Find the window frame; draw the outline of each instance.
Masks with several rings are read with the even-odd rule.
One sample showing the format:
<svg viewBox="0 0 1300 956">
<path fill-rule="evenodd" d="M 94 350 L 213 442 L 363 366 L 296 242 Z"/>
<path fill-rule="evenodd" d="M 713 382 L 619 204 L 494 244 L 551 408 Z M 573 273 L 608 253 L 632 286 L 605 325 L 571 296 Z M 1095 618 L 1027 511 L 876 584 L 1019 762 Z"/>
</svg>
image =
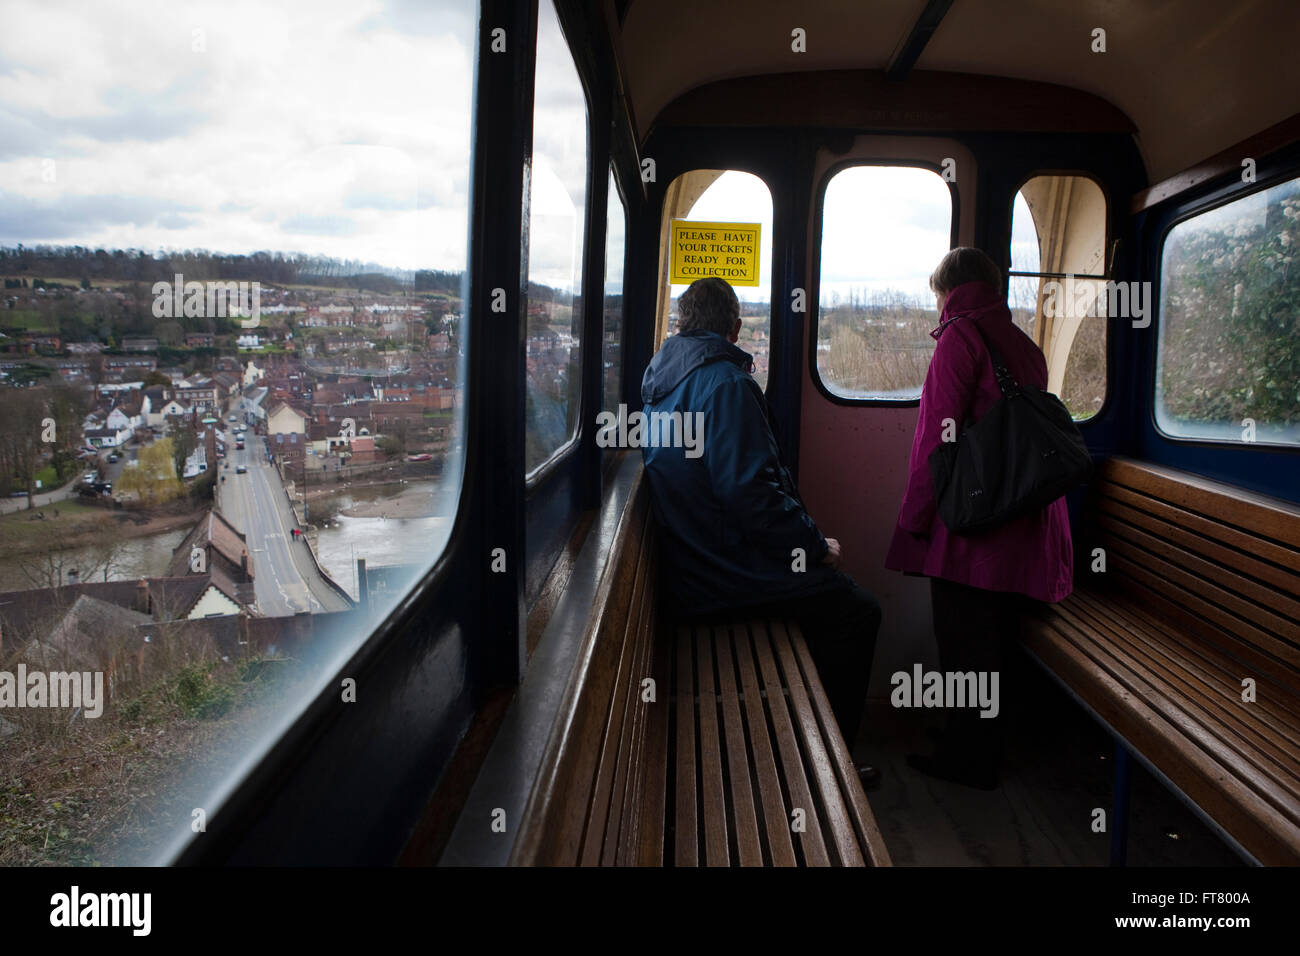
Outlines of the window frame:
<svg viewBox="0 0 1300 956">
<path fill-rule="evenodd" d="M 920 395 L 911 399 L 855 398 L 839 395 L 823 380 L 817 366 L 817 339 L 821 317 L 820 310 L 820 286 L 823 239 L 823 217 L 826 191 L 831 181 L 844 170 L 855 167 L 897 167 L 926 169 L 936 174 L 949 191 L 951 205 L 949 250 L 956 247 L 959 241 L 961 199 L 958 182 L 943 179 L 942 165 L 926 159 L 904 158 L 875 158 L 853 157 L 835 163 L 828 167 L 814 190 L 811 271 L 809 278 L 810 314 L 807 336 L 807 359 L 811 381 L 821 396 L 834 404 L 853 407 L 884 407 L 888 408 L 919 407 Z"/>
<path fill-rule="evenodd" d="M 1014 221 L 1015 201 L 1027 183 L 1036 178 L 1047 177 L 1070 176 L 1087 179 L 1097 185 L 1106 204 L 1106 233 L 1103 246 L 1105 258 L 1103 276 L 1075 274 L 1074 278 L 1108 280 L 1113 278 L 1114 260 L 1115 256 L 1113 245 L 1115 239 L 1112 218 L 1114 207 L 1111 194 L 1103 180 L 1090 171 L 1082 169 L 1050 169 L 1035 169 L 1021 179 L 1011 192 L 1008 211 L 1008 267 L 1004 278 L 1045 276 L 1049 278 L 1065 278 L 1067 274 L 1045 273 L 1028 273 L 1016 272 L 1010 269 L 1010 242 Z"/>
<path fill-rule="evenodd" d="M 678 170 L 663 190 L 663 198 L 678 179 L 693 172 L 721 170 L 723 174 L 734 172 L 752 176 L 760 182 L 767 191 L 773 226 L 766 237 L 760 237 L 760 262 L 762 257 L 761 246 L 765 242 L 770 244 L 772 262 L 767 286 L 769 308 L 767 333 L 769 346 L 768 361 L 768 378 L 760 390 L 766 395 L 771 382 L 773 361 L 772 338 L 777 319 L 776 303 L 777 291 L 777 277 L 779 270 L 776 240 L 778 208 L 776 194 L 768 177 L 750 166 L 738 163 L 723 167 L 687 163 L 682 169 Z M 672 284 L 689 285 L 689 283 L 672 283 L 670 268 L 667 283 L 660 287 L 656 278 L 656 297 L 650 332 L 652 355 L 671 337 L 667 327 L 667 318 L 671 314 Z M 656 263 L 656 276 L 663 265 L 665 256 L 671 257 L 671 219 L 665 221 L 666 206 L 662 201 L 658 207 L 658 231 L 660 236 L 666 236 L 665 244 L 660 244 L 659 259 Z M 663 338 L 658 337 L 659 294 L 665 296 L 668 305 Z M 712 184 L 698 198 L 704 198 Z M 761 283 L 753 288 L 763 288 Z"/>
<path fill-rule="evenodd" d="M 605 377 L 604 373 L 605 351 L 604 331 L 606 327 L 605 304 L 605 287 L 609 264 L 608 256 L 609 234 L 608 214 L 610 194 L 617 198 L 623 217 L 623 236 L 622 247 L 623 255 L 621 289 L 622 307 L 618 343 L 618 355 L 619 375 L 617 394 L 608 397 L 614 400 L 615 407 L 626 398 L 625 356 L 627 311 L 626 306 L 626 293 L 629 255 L 630 211 L 617 173 L 615 160 L 611 154 L 607 161 L 608 182 L 614 187 L 606 196 L 606 220 L 604 241 L 602 249 L 602 260 L 604 264 L 601 279 L 602 296 L 601 301 L 601 394 L 600 398 L 601 410 L 605 410 Z"/>
<path fill-rule="evenodd" d="M 1262 448 L 1271 453 L 1300 455 L 1300 442 L 1287 443 L 1259 440 L 1251 442 L 1236 440 L 1172 435 L 1161 427 L 1157 414 L 1157 388 L 1164 326 L 1162 320 L 1163 301 L 1164 255 L 1169 236 L 1175 228 L 1202 215 L 1285 183 L 1300 180 L 1300 166 L 1291 166 L 1257 178 L 1256 182 L 1248 184 L 1234 182 L 1224 189 L 1212 191 L 1178 208 L 1160 230 L 1154 245 L 1152 295 L 1152 329 L 1154 333 L 1150 348 L 1146 393 L 1149 423 L 1156 438 L 1176 446 L 1222 449 L 1229 448 L 1245 451 L 1253 447 Z"/>
<path fill-rule="evenodd" d="M 1086 169 L 1047 168 L 1033 170 L 1017 184 L 1010 195 L 1007 219 L 1007 268 L 1003 277 L 1005 297 L 1009 298 L 1011 277 L 1046 276 L 1050 278 L 1065 278 L 1065 274 L 1039 273 L 1016 273 L 1011 270 L 1011 245 L 1014 229 L 1014 214 L 1016 199 L 1026 183 L 1041 176 L 1075 176 L 1088 179 L 1098 186 L 1106 204 L 1103 276 L 1074 276 L 1082 279 L 1106 281 L 1114 281 L 1117 236 L 1114 223 L 1115 207 L 1111 191 L 1100 177 Z M 1110 412 L 1115 397 L 1114 378 L 1115 354 L 1113 346 L 1116 337 L 1108 324 L 1105 350 L 1106 388 L 1102 404 L 1089 418 L 1075 420 L 1075 424 L 1081 428 L 1098 421 Z"/>
<path fill-rule="evenodd" d="M 491 416 L 482 400 L 492 384 L 479 366 L 490 364 L 476 317 L 484 312 L 489 293 L 480 282 L 481 262 L 500 238 L 481 226 L 483 209 L 491 198 L 483 157 L 488 140 L 515 138 L 482 107 L 486 98 L 502 99 L 503 82 L 485 78 L 482 65 L 489 36 L 485 15 L 495 0 L 476 0 L 472 36 L 474 71 L 470 93 L 465 268 L 462 282 L 461 435 L 458 493 L 446 544 L 429 566 L 404 589 L 337 666 L 322 673 L 321 691 L 305 695 L 277 735 L 241 752 L 210 791 L 206 830 L 184 832 L 158 847 L 141 866 L 228 865 L 232 862 L 309 865 L 312 853 L 359 860 L 410 840 L 409 827 L 387 822 L 412 816 L 413 801 L 370 814 L 375 828 L 358 830 L 353 819 L 337 827 L 326 801 L 318 801 L 320 779 L 333 779 L 333 766 L 352 757 L 388 771 L 398 760 L 398 771 L 416 766 L 413 754 L 440 772 L 451 764 L 451 754 L 429 753 L 428 744 L 445 740 L 449 729 L 465 719 L 474 686 L 493 678 L 492 663 L 477 663 L 459 688 L 448 687 L 430 667 L 431 662 L 466 650 L 463 622 L 464 593 L 484 580 L 508 590 L 518 574 L 484 575 L 467 560 L 484 542 L 482 519 L 499 511 L 487 488 L 500 480 L 482 426 Z M 391 679 L 389 698 L 377 706 L 363 694 L 347 712 L 338 709 L 340 679 Z M 401 722 L 401 745 L 389 741 L 376 761 L 374 740 L 398 729 L 391 713 L 417 700 L 426 705 L 416 722 Z M 500 9 L 510 8 L 506 25 L 518 35 L 531 32 L 525 2 L 498 0 Z M 277 825 L 304 818 L 303 806 L 318 826 L 309 832 L 302 825 L 279 834 Z M 332 797 L 375 786 L 373 779 L 355 778 Z M 532 80 L 532 46 L 512 67 Z M 411 772 L 403 780 L 397 772 L 385 781 L 409 787 Z M 447 693 L 430 697 L 430 688 Z"/>
<path fill-rule="evenodd" d="M 588 269 L 592 253 L 590 226 L 594 208 L 591 201 L 595 185 L 593 172 L 596 167 L 593 144 L 597 142 L 591 89 L 564 25 L 564 19 L 555 0 L 537 0 L 535 8 L 535 23 L 540 30 L 542 4 L 550 3 L 574 71 L 582 90 L 586 115 L 586 161 L 584 207 L 580 212 L 584 232 L 582 246 L 577 257 L 581 271 L 576 283 L 583 310 L 576 360 L 580 385 L 574 428 L 570 435 L 543 460 L 529 470 L 525 461 L 524 485 L 526 498 L 545 483 L 550 476 L 582 446 L 586 433 L 590 399 L 581 386 L 583 365 L 587 342 L 585 333 L 588 304 Z M 534 125 L 529 139 L 527 163 L 528 177 L 528 208 L 525 219 L 525 228 L 529 228 L 529 255 L 521 265 L 522 286 L 525 291 L 522 319 L 526 333 L 528 303 L 526 293 L 529 282 L 529 266 L 531 262 L 531 231 L 529 224 L 531 213 L 533 146 L 536 133 Z M 531 69 L 534 89 L 532 105 L 534 121 L 536 104 L 536 60 L 537 36 L 533 36 Z M 523 389 L 526 409 L 528 385 L 526 374 Z M 526 441 L 528 425 L 526 416 L 522 435 Z"/>
</svg>

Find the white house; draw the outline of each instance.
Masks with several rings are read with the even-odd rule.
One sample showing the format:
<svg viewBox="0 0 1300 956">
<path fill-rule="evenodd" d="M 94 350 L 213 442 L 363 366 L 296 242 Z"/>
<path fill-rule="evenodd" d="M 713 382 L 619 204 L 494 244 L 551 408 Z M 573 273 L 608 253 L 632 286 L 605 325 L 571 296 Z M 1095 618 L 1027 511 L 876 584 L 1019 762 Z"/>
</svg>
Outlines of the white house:
<svg viewBox="0 0 1300 956">
<path fill-rule="evenodd" d="M 112 430 L 132 429 L 136 426 L 132 416 L 127 415 L 121 407 L 115 406 L 109 413 L 106 419 L 104 427 Z"/>
<path fill-rule="evenodd" d="M 187 480 L 207 471 L 206 450 L 204 442 L 200 442 L 191 454 L 185 460 L 183 472 L 183 478 Z"/>
<path fill-rule="evenodd" d="M 284 402 L 279 402 L 271 409 L 267 417 L 267 428 L 270 435 L 295 433 L 305 435 L 307 430 L 307 418 L 303 414 Z"/>
<path fill-rule="evenodd" d="M 133 433 L 133 429 L 130 426 L 118 429 L 109 427 L 89 429 L 84 431 L 84 438 L 87 445 L 98 448 L 113 448 L 120 447 L 128 441 Z"/>
<path fill-rule="evenodd" d="M 214 584 L 209 584 L 188 614 L 186 619 L 193 620 L 214 616 L 238 615 L 243 610 L 239 604 Z"/>
<path fill-rule="evenodd" d="M 190 407 L 177 399 L 173 398 L 168 400 L 160 407 L 156 417 L 160 425 L 166 426 L 170 417 L 186 417 L 190 412 Z M 151 425 L 155 416 L 151 416 Z"/>
<path fill-rule="evenodd" d="M 261 349 L 261 339 L 259 335 L 250 333 L 241 334 L 237 339 L 237 347 L 243 349 Z"/>
<path fill-rule="evenodd" d="M 253 361 L 249 360 L 243 374 L 243 384 L 244 388 L 248 388 L 261 380 L 265 374 L 265 370 L 257 367 Z"/>
</svg>

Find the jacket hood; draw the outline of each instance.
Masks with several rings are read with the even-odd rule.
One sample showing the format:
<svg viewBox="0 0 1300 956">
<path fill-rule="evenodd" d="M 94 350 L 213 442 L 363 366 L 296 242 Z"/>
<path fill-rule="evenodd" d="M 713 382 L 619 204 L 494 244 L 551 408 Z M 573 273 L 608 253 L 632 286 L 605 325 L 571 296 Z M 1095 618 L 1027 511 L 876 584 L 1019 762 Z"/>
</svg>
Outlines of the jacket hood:
<svg viewBox="0 0 1300 956">
<path fill-rule="evenodd" d="M 720 360 L 729 361 L 748 372 L 752 365 L 752 356 L 716 333 L 702 330 L 693 330 L 676 334 L 667 339 L 648 365 L 643 377 L 641 395 L 643 402 L 650 404 L 659 402 L 677 387 L 685 378 L 699 367 Z"/>
<path fill-rule="evenodd" d="M 938 326 L 929 334 L 937 340 L 951 322 L 960 317 L 968 317 L 973 321 L 980 321 L 987 316 L 1003 317 L 1010 322 L 1010 312 L 998 291 L 986 283 L 979 281 L 972 281 L 958 286 L 947 296 Z"/>
</svg>

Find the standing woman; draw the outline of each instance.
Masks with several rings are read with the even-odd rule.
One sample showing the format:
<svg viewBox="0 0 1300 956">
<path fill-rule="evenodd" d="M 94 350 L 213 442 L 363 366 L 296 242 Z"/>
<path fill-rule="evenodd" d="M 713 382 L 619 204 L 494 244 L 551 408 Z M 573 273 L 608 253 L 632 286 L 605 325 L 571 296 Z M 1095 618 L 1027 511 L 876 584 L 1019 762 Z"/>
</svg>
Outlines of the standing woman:
<svg viewBox="0 0 1300 956">
<path fill-rule="evenodd" d="M 1000 673 L 1008 644 L 1016 639 L 1016 617 L 1026 599 L 1056 603 L 1072 591 L 1073 557 L 1066 502 L 1063 497 L 1038 511 L 975 535 L 951 533 L 939 516 L 928 460 L 941 441 L 980 419 L 1001 397 L 986 339 L 998 350 L 1012 375 L 1023 385 L 1046 388 L 1048 373 L 1044 356 L 1032 340 L 1014 325 L 1001 293 L 1001 270 L 977 248 L 961 247 L 948 252 L 929 279 L 941 315 L 938 327 L 930 333 L 937 341 L 923 388 L 906 489 L 885 566 L 891 569 L 930 577 L 934 626 L 942 670 L 949 672 Z M 945 732 L 934 756 L 909 755 L 908 764 L 928 775 L 983 789 L 996 789 L 1003 746 L 1001 718 L 981 718 L 979 707 L 950 708 Z"/>
</svg>

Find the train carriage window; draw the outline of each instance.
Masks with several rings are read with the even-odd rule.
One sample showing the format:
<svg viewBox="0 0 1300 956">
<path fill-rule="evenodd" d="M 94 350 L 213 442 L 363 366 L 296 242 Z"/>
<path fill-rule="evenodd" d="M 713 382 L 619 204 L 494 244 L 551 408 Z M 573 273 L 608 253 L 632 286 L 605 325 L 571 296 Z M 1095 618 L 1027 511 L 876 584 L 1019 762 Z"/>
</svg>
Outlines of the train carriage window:
<svg viewBox="0 0 1300 956">
<path fill-rule="evenodd" d="M 1008 303 L 1016 323 L 1042 348 L 1048 364 L 1048 389 L 1061 397 L 1076 420 L 1083 421 L 1096 415 L 1104 404 L 1107 388 L 1107 336 L 1105 263 L 1107 218 L 1106 197 L 1097 183 L 1087 177 L 1074 175 L 1039 175 L 1028 180 L 1017 193 L 1013 207 Z"/>
<path fill-rule="evenodd" d="M 688 286 L 688 282 L 671 282 L 672 251 L 670 247 L 673 219 L 723 225 L 730 223 L 758 225 L 759 233 L 756 285 L 732 281 L 740 306 L 742 326 L 737 345 L 753 356 L 753 377 L 761 388 L 765 388 L 769 370 L 771 307 L 772 200 L 770 192 L 762 179 L 750 173 L 732 170 L 700 169 L 680 174 L 669 187 L 665 200 L 661 238 L 661 290 L 657 325 L 658 343 L 676 331 L 676 300 Z M 742 253 L 742 259 L 752 254 Z"/>
<path fill-rule="evenodd" d="M 1166 236 L 1162 254 L 1155 412 L 1158 427 L 1169 436 L 1204 440 L 1247 441 L 1295 445 L 1300 441 L 1300 272 L 1294 261 L 1300 240 L 1300 179 L 1294 179 L 1217 207 L 1175 225 Z"/>
<path fill-rule="evenodd" d="M 937 323 L 933 294 L 928 288 L 928 276 L 950 248 L 953 196 L 943 178 L 928 169 L 904 166 L 858 165 L 839 170 L 827 184 L 821 210 L 822 228 L 818 299 L 816 370 L 823 384 L 833 395 L 844 398 L 883 401 L 912 401 L 919 397 L 935 342 L 929 334 Z"/>
<path fill-rule="evenodd" d="M 584 90 L 552 3 L 542 0 L 538 16 L 528 257 L 526 472 L 533 473 L 569 443 L 575 433 L 580 402 L 583 257 L 588 166 L 588 112 Z"/>
<path fill-rule="evenodd" d="M 275 5 L 210 9 L 180 1 L 165 12 L 136 5 L 32 6 L 0 35 L 0 113 L 24 135 L 5 137 L 9 160 L 0 166 L 0 257 L 5 338 L 26 353 L 0 370 L 0 647 L 0 672 L 74 676 L 90 696 L 45 698 L 41 707 L 4 710 L 0 731 L 0 867 L 165 862 L 219 809 L 228 791 L 316 696 L 446 548 L 460 497 L 471 126 L 478 3 L 443 0 L 432 14 L 400 3 L 337 6 L 328 16 L 301 16 Z"/>
<path fill-rule="evenodd" d="M 607 410 L 615 410 L 621 401 L 621 381 L 623 326 L 623 297 L 627 214 L 611 167 L 608 183 L 604 292 L 603 342 L 602 407 Z"/>
</svg>

